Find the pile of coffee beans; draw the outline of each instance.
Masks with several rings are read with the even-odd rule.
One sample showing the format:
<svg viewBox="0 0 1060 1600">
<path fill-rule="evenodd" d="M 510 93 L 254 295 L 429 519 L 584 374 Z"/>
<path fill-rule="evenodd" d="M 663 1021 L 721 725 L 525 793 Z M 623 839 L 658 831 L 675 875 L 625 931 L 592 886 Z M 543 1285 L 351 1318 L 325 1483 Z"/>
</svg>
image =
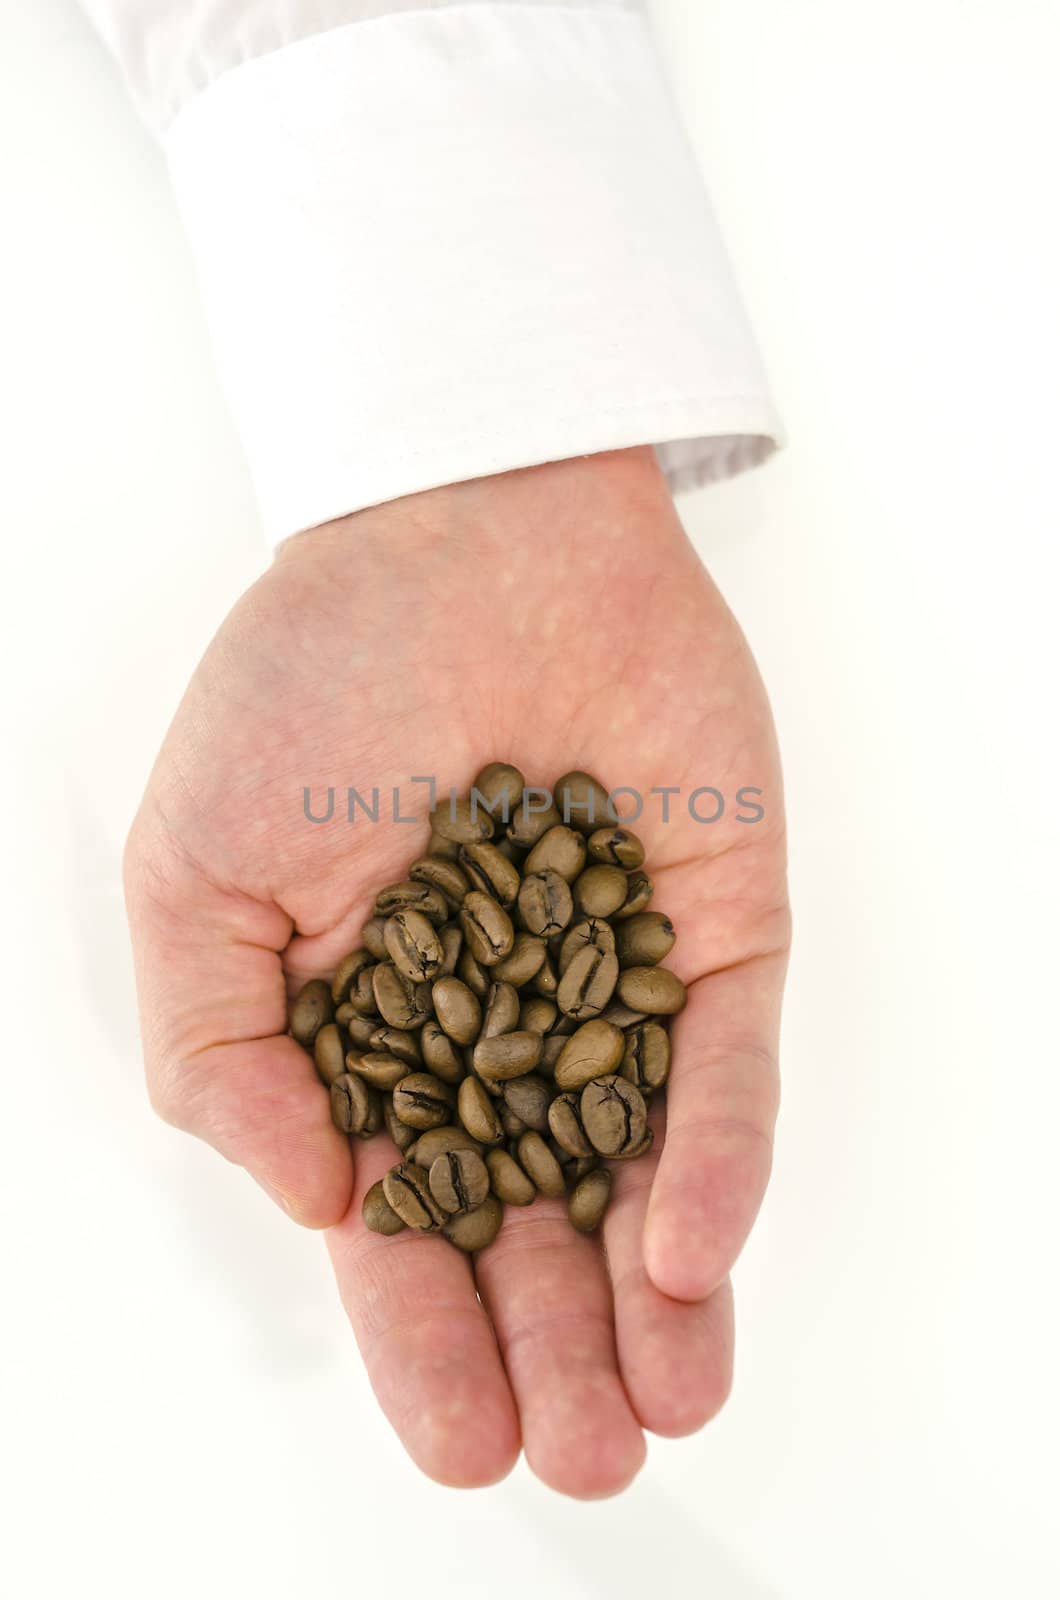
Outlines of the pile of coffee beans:
<svg viewBox="0 0 1060 1600">
<path fill-rule="evenodd" d="M 540 1194 L 566 1200 L 571 1224 L 586 1234 L 598 1226 L 608 1203 L 612 1174 L 602 1162 L 633 1159 L 651 1148 L 646 1102 L 665 1084 L 671 1063 L 666 1018 L 680 1011 L 687 999 L 682 981 L 660 964 L 676 940 L 668 918 L 648 909 L 653 890 L 640 840 L 614 819 L 607 791 L 586 772 L 568 772 L 551 790 L 527 789 L 519 769 L 494 761 L 478 774 L 467 799 L 449 798 L 434 808 L 428 852 L 409 867 L 407 879 L 381 890 L 359 946 L 344 959 L 330 983 L 318 978 L 307 983 L 290 1007 L 290 1033 L 314 1056 L 317 1072 L 330 1089 L 333 1121 L 345 1133 L 367 1139 L 385 1128 L 402 1158 L 364 1197 L 364 1222 L 376 1232 L 437 1231 L 466 1252 L 483 1248 L 497 1236 L 505 1205 L 527 1206 Z"/>
</svg>

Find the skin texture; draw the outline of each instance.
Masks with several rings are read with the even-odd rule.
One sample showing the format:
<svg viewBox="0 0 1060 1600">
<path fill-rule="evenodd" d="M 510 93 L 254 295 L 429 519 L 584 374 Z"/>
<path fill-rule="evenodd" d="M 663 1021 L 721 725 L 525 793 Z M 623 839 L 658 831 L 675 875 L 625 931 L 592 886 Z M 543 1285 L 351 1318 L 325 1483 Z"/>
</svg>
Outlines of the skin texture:
<svg viewBox="0 0 1060 1600">
<path fill-rule="evenodd" d="M 732 1301 L 728 1277 L 766 1188 L 777 1099 L 776 1040 L 789 934 L 781 782 L 768 703 L 743 636 L 685 537 L 651 452 L 639 449 L 506 474 L 391 502 L 289 540 L 268 572 L 233 609 L 199 666 L 164 744 L 127 846 L 126 879 L 151 1099 L 161 1115 L 245 1166 L 295 1219 L 326 1234 L 340 1291 L 379 1401 L 417 1464 L 439 1482 L 470 1487 L 503 1477 L 522 1447 L 539 1478 L 569 1496 L 598 1497 L 624 1488 L 644 1460 L 643 1429 L 674 1436 L 698 1429 L 726 1399 L 732 1371 Z M 475 1260 L 413 1231 L 382 1239 L 363 1227 L 361 1200 L 397 1156 L 386 1136 L 352 1145 L 330 1125 L 328 1094 L 286 1029 L 286 999 L 309 977 L 329 972 L 356 942 L 379 886 L 400 878 L 426 844 L 427 826 L 346 824 L 343 787 L 388 790 L 428 772 L 464 788 L 490 758 L 513 760 L 535 784 L 582 767 L 612 785 L 715 785 L 730 801 L 722 822 L 696 825 L 678 800 L 666 825 L 655 796 L 635 826 L 678 941 L 667 962 L 690 987 L 689 1006 L 675 1021 L 668 1108 L 652 1107 L 655 1147 L 646 1159 L 615 1165 L 611 1207 L 597 1235 L 577 1236 L 559 1199 L 507 1211 L 500 1237 Z M 751 826 L 733 821 L 736 789 L 760 787 L 766 818 Z M 328 783 L 336 785 L 336 821 L 316 827 L 303 818 L 303 787 L 320 807 Z"/>
</svg>

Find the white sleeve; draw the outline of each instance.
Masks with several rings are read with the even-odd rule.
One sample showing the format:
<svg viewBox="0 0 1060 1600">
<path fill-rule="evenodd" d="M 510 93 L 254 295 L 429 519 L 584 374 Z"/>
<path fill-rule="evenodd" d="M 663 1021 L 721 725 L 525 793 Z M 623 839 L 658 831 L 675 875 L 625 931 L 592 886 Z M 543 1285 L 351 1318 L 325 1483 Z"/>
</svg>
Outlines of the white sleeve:
<svg viewBox="0 0 1060 1600">
<path fill-rule="evenodd" d="M 780 436 L 755 346 L 697 170 L 673 110 L 642 12 L 629 0 L 181 0 L 86 0 L 146 115 L 158 126 L 196 257 L 222 375 L 272 539 L 405 493 L 540 462 L 650 442 L 676 490 L 700 484 L 763 460 Z"/>
</svg>

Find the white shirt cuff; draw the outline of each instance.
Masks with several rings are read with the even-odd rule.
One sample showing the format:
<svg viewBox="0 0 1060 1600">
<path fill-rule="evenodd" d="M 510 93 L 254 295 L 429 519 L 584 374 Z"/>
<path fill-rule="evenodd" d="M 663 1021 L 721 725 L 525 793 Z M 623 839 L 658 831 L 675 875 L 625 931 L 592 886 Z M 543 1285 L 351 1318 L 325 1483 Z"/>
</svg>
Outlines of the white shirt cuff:
<svg viewBox="0 0 1060 1600">
<path fill-rule="evenodd" d="M 197 259 L 224 383 L 246 448 L 268 535 L 274 540 L 354 510 L 437 485 L 570 456 L 651 443 L 676 490 L 700 484 L 761 461 L 776 446 L 779 429 L 753 342 L 692 157 L 676 120 L 643 19 L 628 10 L 469 5 L 395 15 L 331 29 L 225 71 L 181 109 L 165 135 L 173 178 Z"/>
</svg>

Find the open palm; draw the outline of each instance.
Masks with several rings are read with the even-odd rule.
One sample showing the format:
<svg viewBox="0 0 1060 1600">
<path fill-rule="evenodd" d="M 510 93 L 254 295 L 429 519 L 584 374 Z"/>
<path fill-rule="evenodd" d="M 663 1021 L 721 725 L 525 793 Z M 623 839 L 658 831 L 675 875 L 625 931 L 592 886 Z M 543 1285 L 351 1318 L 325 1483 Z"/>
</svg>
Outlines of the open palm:
<svg viewBox="0 0 1060 1600">
<path fill-rule="evenodd" d="M 127 887 L 151 1095 L 161 1114 L 245 1165 L 298 1221 L 325 1228 L 341 1292 L 379 1400 L 417 1463 L 444 1483 L 479 1484 L 503 1475 L 522 1446 L 539 1477 L 570 1495 L 602 1495 L 623 1487 L 643 1460 L 643 1428 L 671 1435 L 698 1428 L 726 1397 L 732 1361 L 731 1269 L 767 1183 L 776 1099 L 776 1037 L 788 935 L 781 783 L 767 701 L 741 633 L 685 538 L 650 452 L 630 451 L 457 485 L 389 504 L 294 539 L 228 618 L 197 671 L 161 753 L 127 848 Z M 689 1005 L 674 1026 L 674 1068 L 649 1158 L 619 1165 L 601 1238 L 574 1234 L 557 1200 L 508 1211 L 498 1240 L 472 1261 L 432 1235 L 374 1236 L 361 1222 L 360 1200 L 396 1157 L 386 1136 L 352 1150 L 330 1122 L 329 1099 L 305 1053 L 286 1035 L 286 995 L 308 977 L 327 974 L 357 942 L 377 891 L 424 849 L 428 825 L 393 822 L 391 793 L 426 817 L 426 791 L 409 780 L 428 774 L 463 791 L 489 759 L 512 761 L 537 785 L 577 766 L 646 797 L 636 830 L 645 843 L 656 899 L 678 929 L 670 964 L 690 987 Z M 381 793 L 380 823 L 346 821 L 346 786 Z M 708 824 L 689 814 L 688 794 L 708 784 L 726 798 L 724 816 Z M 303 789 L 321 809 L 329 785 L 337 790 L 331 823 L 306 821 Z M 737 821 L 739 789 L 760 789 L 761 820 Z M 695 808 L 710 817 L 718 802 L 704 795 Z M 676 789 L 663 822 L 662 788 Z"/>
</svg>

